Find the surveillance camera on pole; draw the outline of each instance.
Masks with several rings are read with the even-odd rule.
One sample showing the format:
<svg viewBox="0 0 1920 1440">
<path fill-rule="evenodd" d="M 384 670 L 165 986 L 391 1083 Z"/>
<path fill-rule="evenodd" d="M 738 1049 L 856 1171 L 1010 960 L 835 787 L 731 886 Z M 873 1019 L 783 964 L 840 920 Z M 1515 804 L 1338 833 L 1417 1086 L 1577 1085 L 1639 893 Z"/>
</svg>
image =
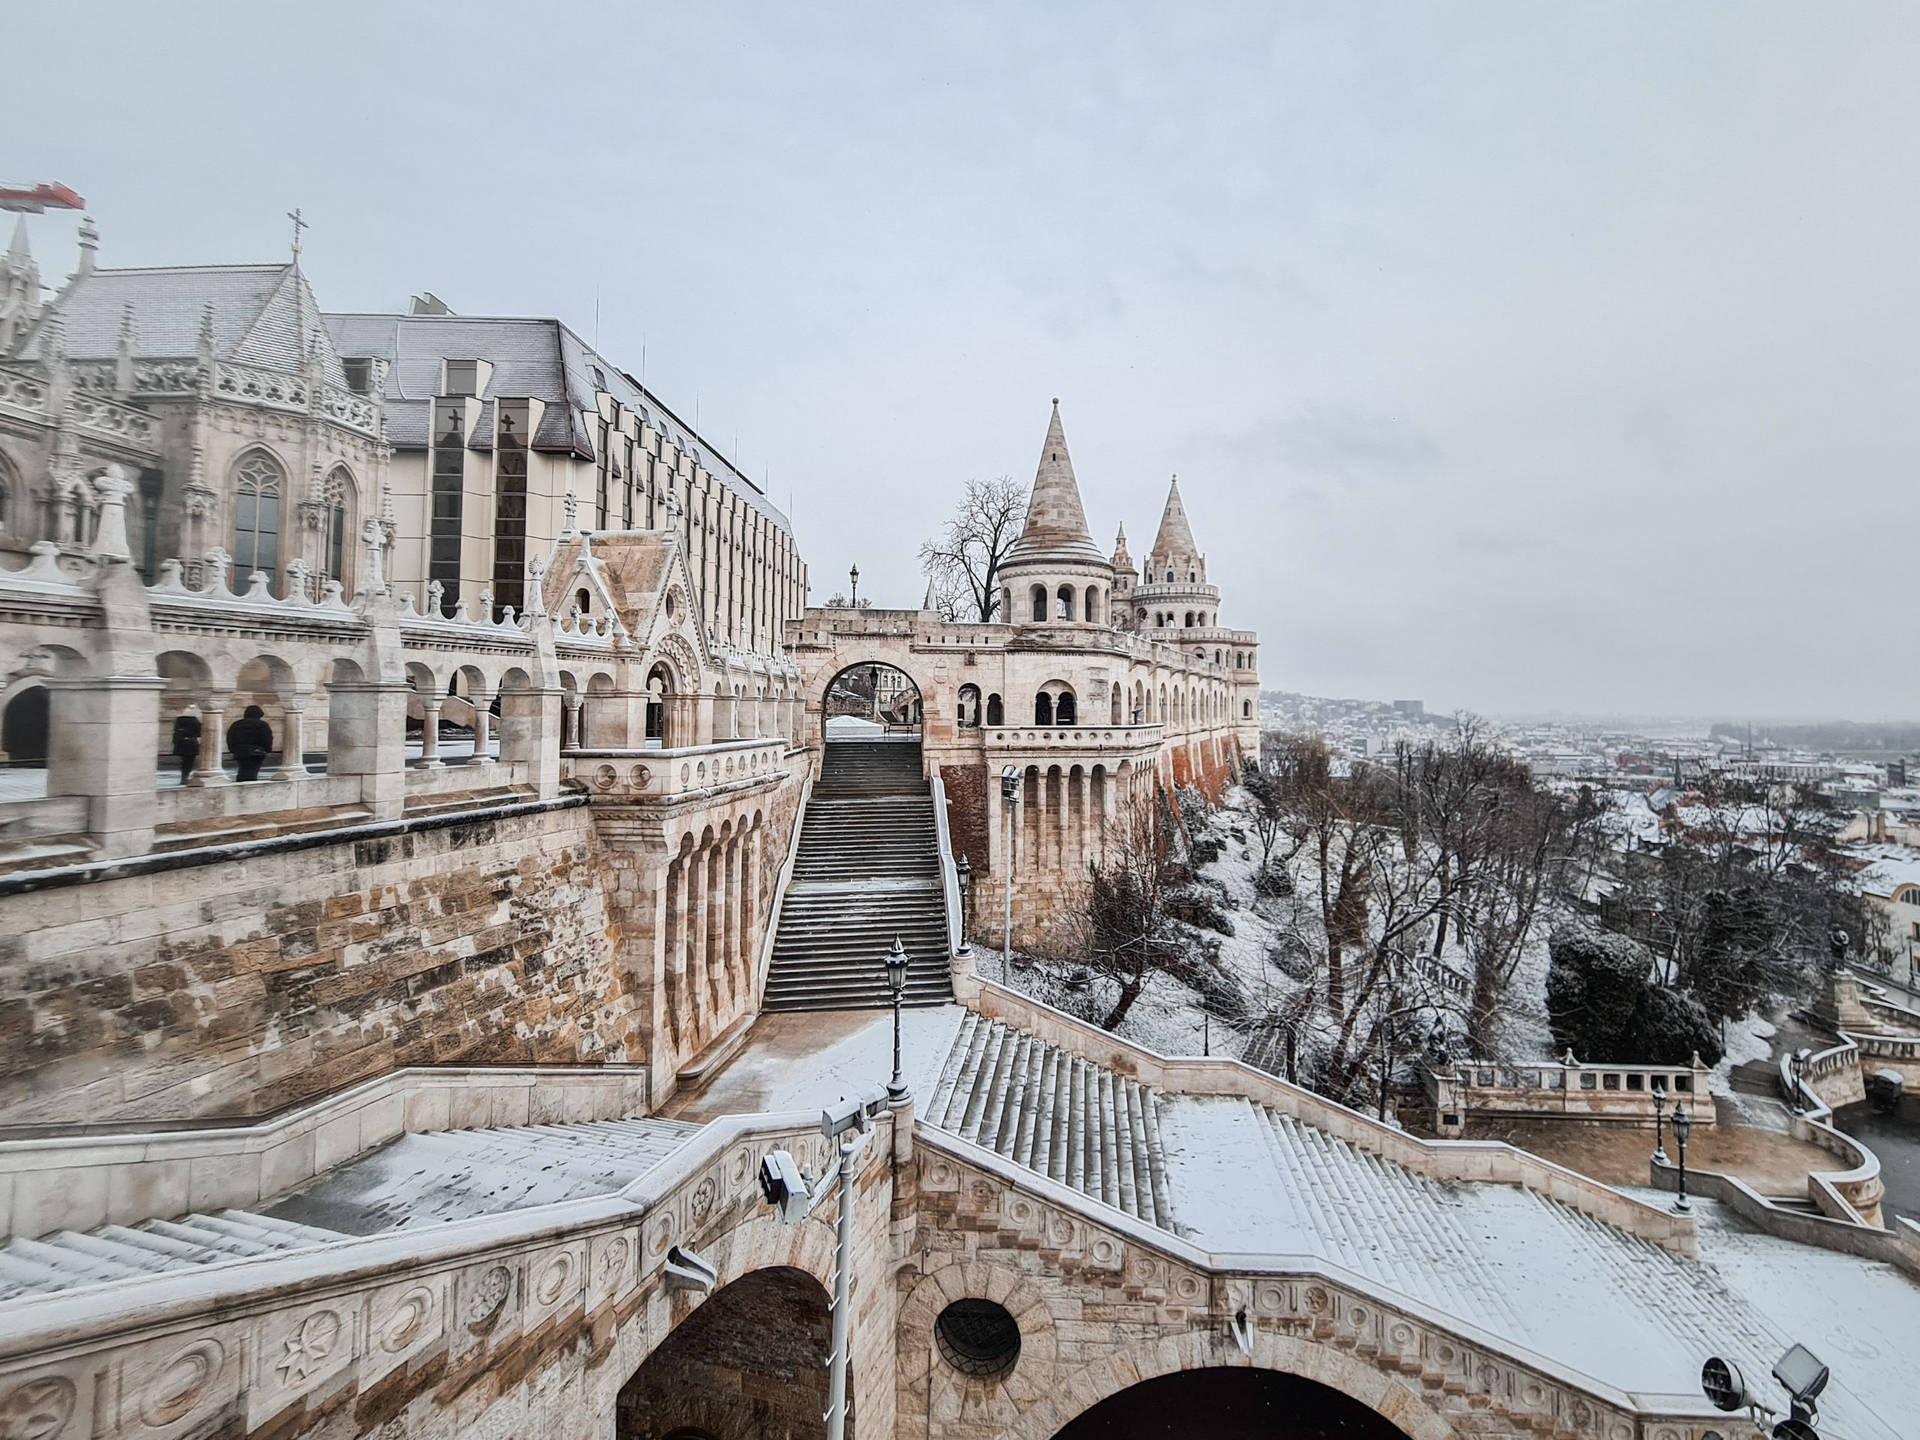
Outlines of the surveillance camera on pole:
<svg viewBox="0 0 1920 1440">
<path fill-rule="evenodd" d="M 1772 1440 L 1818 1440 L 1816 1401 L 1830 1380 L 1830 1369 L 1803 1345 L 1795 1344 L 1773 1366 L 1772 1375 L 1789 1396 L 1789 1414 L 1771 1427 Z M 1761 1415 L 1773 1420 L 1778 1412 L 1760 1402 L 1749 1390 L 1739 1368 L 1734 1362 L 1714 1355 L 1702 1365 L 1701 1388 L 1709 1402 L 1725 1413 L 1746 1409 L 1757 1426 Z"/>
</svg>

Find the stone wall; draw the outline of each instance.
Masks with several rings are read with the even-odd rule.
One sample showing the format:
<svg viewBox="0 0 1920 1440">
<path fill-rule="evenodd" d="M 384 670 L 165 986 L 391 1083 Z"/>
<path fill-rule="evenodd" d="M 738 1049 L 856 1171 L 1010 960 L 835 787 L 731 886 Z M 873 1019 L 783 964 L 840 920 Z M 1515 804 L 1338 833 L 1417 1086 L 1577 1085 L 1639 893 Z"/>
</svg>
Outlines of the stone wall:
<svg viewBox="0 0 1920 1440">
<path fill-rule="evenodd" d="M 296 840 L 143 860 L 117 878 L 47 887 L 0 901 L 0 1124 L 124 1121 L 258 1115 L 406 1065 L 596 1064 L 636 1059 L 626 983 L 610 952 L 592 825 L 586 807 L 564 802 L 482 812 L 458 820 L 369 827 L 364 838 Z"/>
<path fill-rule="evenodd" d="M 988 770 L 983 764 L 942 765 L 939 772 L 947 790 L 949 828 L 955 857 L 967 856 L 976 876 L 984 877 L 989 872 L 992 849 L 990 842 L 986 787 L 989 782 Z"/>
</svg>

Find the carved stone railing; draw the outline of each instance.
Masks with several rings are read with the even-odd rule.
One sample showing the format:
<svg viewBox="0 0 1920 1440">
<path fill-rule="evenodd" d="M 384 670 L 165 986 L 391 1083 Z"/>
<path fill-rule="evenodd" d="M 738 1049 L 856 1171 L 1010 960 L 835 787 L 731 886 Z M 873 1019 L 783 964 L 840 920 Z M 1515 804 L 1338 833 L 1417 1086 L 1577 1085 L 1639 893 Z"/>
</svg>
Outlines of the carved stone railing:
<svg viewBox="0 0 1920 1440">
<path fill-rule="evenodd" d="M 1683 1101 L 1692 1123 L 1714 1125 L 1718 1116 L 1709 1091 L 1710 1071 L 1704 1065 L 1686 1066 L 1631 1065 L 1455 1060 L 1443 1064 L 1421 1063 L 1423 1085 L 1438 1109 L 1465 1119 L 1470 1114 L 1531 1115 L 1629 1121 L 1653 1127 L 1656 1094 L 1664 1101 L 1663 1110 Z"/>
<path fill-rule="evenodd" d="M 584 782 L 593 797 L 613 802 L 698 796 L 786 778 L 787 743 L 780 737 L 717 742 L 706 746 L 670 749 L 576 749 L 562 753 L 562 776 Z"/>
<path fill-rule="evenodd" d="M 1108 751 L 1118 753 L 1151 753 L 1158 749 L 1166 733 L 1165 725 L 1153 723 L 1137 725 L 1087 725 L 1039 727 L 1015 726 L 982 727 L 980 731 L 989 749 L 1023 752 L 1037 750 Z"/>
<path fill-rule="evenodd" d="M 150 453 L 157 451 L 160 438 L 159 423 L 152 415 L 99 396 L 75 394 L 68 399 L 67 418 L 80 429 L 94 436 Z"/>
<path fill-rule="evenodd" d="M 271 594 L 271 579 L 265 571 L 251 571 L 246 592 L 234 593 L 228 582 L 229 557 L 217 549 L 202 563 L 202 581 L 196 588 L 185 584 L 183 563 L 176 558 L 162 561 L 157 582 L 146 589 L 151 605 L 205 613 L 217 609 L 243 611 L 256 620 L 267 615 L 305 622 L 322 620 L 358 627 L 365 623 L 345 601 L 339 580 L 328 580 L 318 601 L 309 596 L 304 567 L 297 561 L 290 564 L 284 598 Z"/>
<path fill-rule="evenodd" d="M 0 409 L 28 418 L 47 419 L 50 400 L 48 385 L 38 377 L 0 367 Z"/>
<path fill-rule="evenodd" d="M 310 388 L 306 377 L 298 373 L 278 371 L 234 361 L 219 361 L 215 368 L 213 390 L 217 397 L 239 400 L 264 408 L 306 413 L 309 408 Z"/>
<path fill-rule="evenodd" d="M 530 1067 L 402 1069 L 269 1118 L 208 1128 L 118 1126 L 109 1133 L 0 1139 L 0 1238 L 177 1217 L 191 1209 L 249 1208 L 407 1133 L 628 1118 L 648 1112 L 648 1076 L 644 1067 Z"/>
</svg>

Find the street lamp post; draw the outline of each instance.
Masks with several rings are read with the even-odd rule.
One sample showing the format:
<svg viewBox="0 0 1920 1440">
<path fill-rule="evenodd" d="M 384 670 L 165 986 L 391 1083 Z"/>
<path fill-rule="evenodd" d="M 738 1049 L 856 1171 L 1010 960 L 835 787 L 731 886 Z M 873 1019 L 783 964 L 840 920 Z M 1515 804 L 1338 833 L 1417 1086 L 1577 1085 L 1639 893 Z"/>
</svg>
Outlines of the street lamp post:
<svg viewBox="0 0 1920 1440">
<path fill-rule="evenodd" d="M 1666 1097 L 1666 1087 L 1657 1076 L 1653 1082 L 1652 1089 L 1655 1102 L 1656 1128 L 1656 1146 L 1652 1157 L 1655 1163 L 1663 1165 L 1668 1164 L 1668 1157 L 1664 1147 L 1664 1104 Z"/>
<path fill-rule="evenodd" d="M 858 611 L 858 601 L 857 588 L 859 576 L 857 564 L 851 566 L 849 570 L 851 591 L 850 608 Z"/>
<path fill-rule="evenodd" d="M 1672 1123 L 1678 1150 L 1678 1192 L 1673 1211 L 1678 1214 L 1690 1214 L 1691 1208 L 1686 1191 L 1686 1149 L 1691 1123 L 1690 1116 L 1681 1100 L 1676 1099 L 1672 1115 Z"/>
<path fill-rule="evenodd" d="M 1021 771 L 1011 764 L 1003 767 L 1001 779 L 1003 800 L 1007 819 L 1004 853 L 1005 863 L 1003 906 L 1002 984 L 1008 983 L 1010 975 L 1011 904 L 1014 872 L 1013 853 L 1016 830 L 1015 811 L 1020 802 Z"/>
<path fill-rule="evenodd" d="M 893 1013 L 893 1066 L 892 1077 L 887 1087 L 888 1099 L 894 1104 L 900 1104 L 911 1097 L 903 1075 L 901 1045 L 901 1010 L 909 969 L 909 958 L 900 939 L 897 935 L 891 950 L 884 959 L 886 981 L 891 997 Z"/>
<path fill-rule="evenodd" d="M 963 853 L 959 858 L 956 868 L 961 905 L 961 931 L 956 954 L 971 957 L 970 935 L 971 923 L 971 892 L 972 870 L 968 856 Z"/>
</svg>

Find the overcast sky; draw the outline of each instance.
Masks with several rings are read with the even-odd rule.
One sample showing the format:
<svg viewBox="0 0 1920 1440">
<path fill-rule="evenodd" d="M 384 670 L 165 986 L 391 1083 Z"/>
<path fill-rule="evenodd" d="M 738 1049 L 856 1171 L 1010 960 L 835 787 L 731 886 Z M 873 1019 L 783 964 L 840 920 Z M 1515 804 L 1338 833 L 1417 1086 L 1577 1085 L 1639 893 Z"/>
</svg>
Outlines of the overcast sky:
<svg viewBox="0 0 1920 1440">
<path fill-rule="evenodd" d="M 257 261 L 286 253 L 289 208 L 305 210 L 308 272 L 328 309 L 390 308 L 429 288 L 463 314 L 558 314 L 658 391 L 790 508 L 820 601 L 856 561 L 876 604 L 918 604 L 916 549 L 968 477 L 1031 476 L 1054 395 L 1101 545 L 1122 521 L 1143 556 L 1175 470 L 1228 622 L 1260 629 L 1269 687 L 1500 710 L 1920 717 L 1920 479 L 1915 432 L 1920 324 L 1920 5 L 1888 3 L 1464 3 L 649 6 L 246 4 L 226 8 L 14 0 L 1 23 L 10 63 L 2 180 L 66 182 L 89 199 L 108 265 Z M 71 228 L 46 218 L 42 266 L 64 272 Z"/>
</svg>

